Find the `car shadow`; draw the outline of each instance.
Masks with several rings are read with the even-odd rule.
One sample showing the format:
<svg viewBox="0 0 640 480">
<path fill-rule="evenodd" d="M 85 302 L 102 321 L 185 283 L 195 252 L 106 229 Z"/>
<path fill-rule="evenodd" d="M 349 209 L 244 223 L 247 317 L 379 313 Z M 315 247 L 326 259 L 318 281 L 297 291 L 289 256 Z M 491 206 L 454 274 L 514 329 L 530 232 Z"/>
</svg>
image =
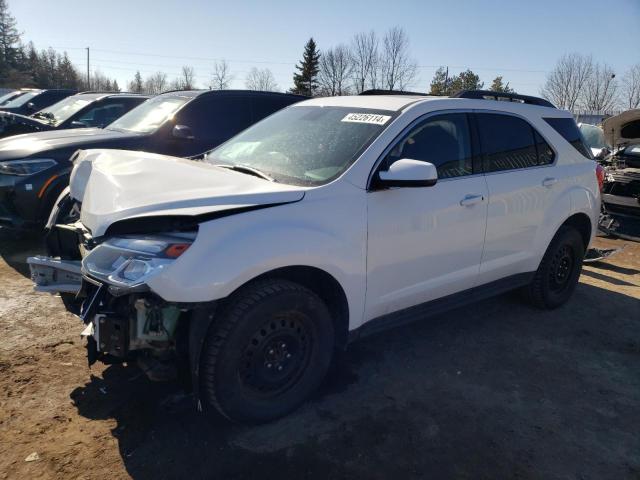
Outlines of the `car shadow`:
<svg viewBox="0 0 640 480">
<path fill-rule="evenodd" d="M 540 311 L 521 304 L 515 295 L 505 295 L 362 339 L 337 356 L 326 380 L 315 396 L 291 415 L 264 425 L 242 426 L 196 412 L 193 400 L 174 383 L 151 383 L 135 368 L 113 365 L 70 395 L 80 415 L 90 419 L 115 419 L 117 425 L 112 432 L 129 475 L 133 478 L 309 478 L 557 478 L 623 478 L 640 469 L 640 443 L 633 418 L 640 409 L 640 383 L 637 376 L 640 330 L 638 299 L 581 283 L 569 303 L 554 311 Z"/>
<path fill-rule="evenodd" d="M 45 254 L 44 241 L 41 232 L 37 232 L 17 233 L 13 231 L 2 228 L 0 228 L 0 256 L 5 262 L 9 266 L 24 277 L 30 278 L 30 271 L 26 259 L 30 256 L 40 255 Z"/>
</svg>

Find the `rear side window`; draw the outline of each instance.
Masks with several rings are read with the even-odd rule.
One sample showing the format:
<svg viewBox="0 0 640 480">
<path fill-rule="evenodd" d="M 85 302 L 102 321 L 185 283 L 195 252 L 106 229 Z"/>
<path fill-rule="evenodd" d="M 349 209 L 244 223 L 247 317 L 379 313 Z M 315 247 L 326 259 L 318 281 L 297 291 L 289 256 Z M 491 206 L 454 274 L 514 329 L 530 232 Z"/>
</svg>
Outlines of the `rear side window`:
<svg viewBox="0 0 640 480">
<path fill-rule="evenodd" d="M 530 124 L 520 118 L 508 115 L 485 113 L 477 113 L 477 117 L 482 151 L 485 163 L 485 171 L 490 172 L 526 168 L 553 163 L 553 151 L 540 135 L 536 132 Z"/>
<path fill-rule="evenodd" d="M 591 152 L 586 143 L 575 121 L 571 118 L 543 118 L 546 122 L 579 152 L 584 156 L 588 158 L 592 158 Z"/>
</svg>

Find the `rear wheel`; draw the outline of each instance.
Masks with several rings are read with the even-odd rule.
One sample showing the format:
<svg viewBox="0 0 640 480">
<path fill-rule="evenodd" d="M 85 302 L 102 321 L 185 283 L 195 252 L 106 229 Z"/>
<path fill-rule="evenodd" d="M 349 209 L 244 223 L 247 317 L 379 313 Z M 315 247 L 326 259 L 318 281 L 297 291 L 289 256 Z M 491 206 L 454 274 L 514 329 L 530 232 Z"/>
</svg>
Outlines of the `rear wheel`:
<svg viewBox="0 0 640 480">
<path fill-rule="evenodd" d="M 328 309 L 317 295 L 301 285 L 285 280 L 274 279 L 255 282 L 235 294 L 209 331 L 202 355 L 202 389 L 205 402 L 228 418 L 242 422 L 264 422 L 285 415 L 297 407 L 319 386 L 330 364 L 334 342 L 333 326 Z"/>
<path fill-rule="evenodd" d="M 550 309 L 559 307 L 569 299 L 576 287 L 581 271 L 585 250 L 582 237 L 576 229 L 568 226 L 563 226 L 558 231 L 549 246 L 541 262 L 532 282 L 525 290 L 528 300 L 536 307 Z"/>
</svg>

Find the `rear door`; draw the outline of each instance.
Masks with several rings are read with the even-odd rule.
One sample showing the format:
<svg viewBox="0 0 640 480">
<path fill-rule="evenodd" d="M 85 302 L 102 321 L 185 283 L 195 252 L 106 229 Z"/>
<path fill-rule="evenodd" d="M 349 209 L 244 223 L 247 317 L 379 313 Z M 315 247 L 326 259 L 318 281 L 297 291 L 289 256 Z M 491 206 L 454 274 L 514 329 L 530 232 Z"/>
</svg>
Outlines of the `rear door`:
<svg viewBox="0 0 640 480">
<path fill-rule="evenodd" d="M 427 161 L 437 166 L 439 179 L 432 187 L 374 189 L 368 193 L 368 230 L 366 306 L 365 321 L 379 316 L 474 287 L 477 282 L 484 241 L 487 209 L 487 189 L 485 179 L 475 164 L 472 152 L 473 138 L 467 112 L 433 114 L 419 121 L 391 146 L 379 169 L 384 170 L 396 160 L 403 158 Z"/>
<path fill-rule="evenodd" d="M 545 218 L 545 213 L 550 205 L 554 205 L 558 195 L 562 190 L 562 179 L 556 174 L 554 164 L 556 154 L 547 141 L 524 118 L 504 113 L 479 112 L 475 114 L 483 158 L 483 165 L 489 193 L 486 239 L 478 283 L 483 284 L 513 275 L 536 270 L 532 266 L 538 255 L 534 250 L 534 243 Z"/>
</svg>

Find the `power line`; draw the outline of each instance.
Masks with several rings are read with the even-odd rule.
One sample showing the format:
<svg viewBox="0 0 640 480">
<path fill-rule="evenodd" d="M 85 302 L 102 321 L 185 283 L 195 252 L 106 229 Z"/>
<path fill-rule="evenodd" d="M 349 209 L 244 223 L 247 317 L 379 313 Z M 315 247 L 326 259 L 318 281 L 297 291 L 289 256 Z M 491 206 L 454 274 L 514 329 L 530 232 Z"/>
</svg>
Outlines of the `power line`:
<svg viewBox="0 0 640 480">
<path fill-rule="evenodd" d="M 299 61 L 286 61 L 239 59 L 220 57 L 192 57 L 180 55 L 171 55 L 151 53 L 121 51 L 105 49 L 93 48 L 92 50 L 97 52 L 110 53 L 121 55 L 128 55 L 187 60 L 193 60 L 210 62 L 223 61 L 242 63 L 282 65 L 295 65 Z M 461 69 L 469 68 L 473 70 L 482 71 L 516 72 L 527 73 L 548 73 L 547 70 L 524 69 L 497 67 L 476 66 L 468 65 L 448 65 L 450 68 Z M 425 65 L 419 64 L 416 68 L 436 69 L 447 65 Z M 52 47 L 59 49 L 80 49 L 80 47 Z"/>
</svg>

